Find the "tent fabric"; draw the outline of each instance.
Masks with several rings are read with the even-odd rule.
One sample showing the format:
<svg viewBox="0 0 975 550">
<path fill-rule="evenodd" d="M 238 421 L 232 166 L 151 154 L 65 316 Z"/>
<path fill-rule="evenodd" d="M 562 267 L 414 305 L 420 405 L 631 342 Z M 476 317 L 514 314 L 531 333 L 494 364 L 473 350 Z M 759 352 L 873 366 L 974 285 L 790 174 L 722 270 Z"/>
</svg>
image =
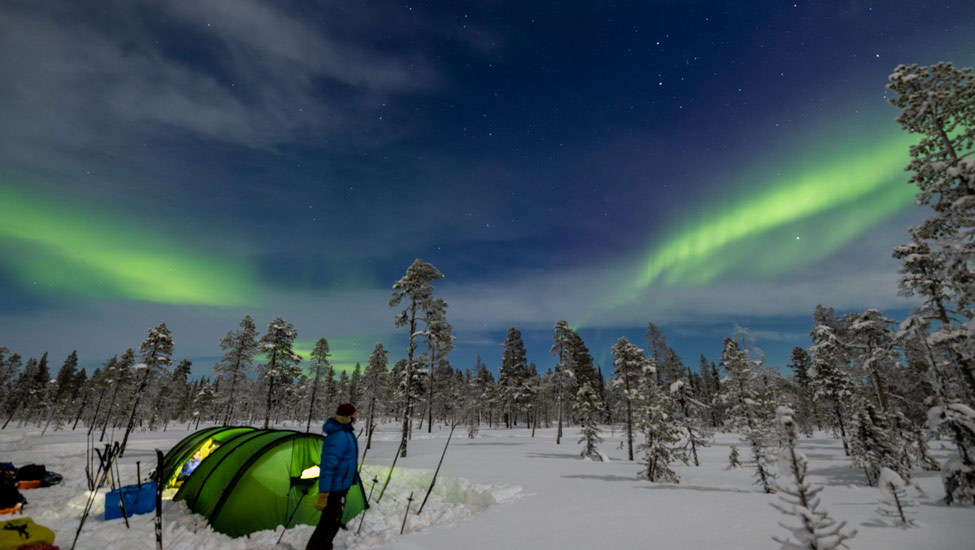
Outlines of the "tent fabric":
<svg viewBox="0 0 975 550">
<path fill-rule="evenodd" d="M 213 452 L 203 459 L 193 473 L 181 485 L 173 500 L 184 500 L 191 510 L 206 517 L 215 530 L 236 537 L 284 525 L 289 528 L 299 524 L 317 524 L 321 513 L 313 508 L 318 496 L 317 476 L 302 478 L 302 473 L 318 465 L 324 436 L 287 430 L 262 430 L 251 428 L 228 428 L 224 430 L 211 428 L 193 434 L 175 446 L 164 460 L 164 474 L 174 477 L 185 462 L 210 439 L 218 443 Z M 349 521 L 368 506 L 360 481 L 349 491 L 343 522 Z"/>
<path fill-rule="evenodd" d="M 166 454 L 164 458 L 163 478 L 165 482 L 164 489 L 169 489 L 178 486 L 177 479 L 183 467 L 193 456 L 197 451 L 201 451 L 204 458 L 221 445 L 231 439 L 256 429 L 251 427 L 214 427 L 198 431 L 183 439 Z"/>
</svg>

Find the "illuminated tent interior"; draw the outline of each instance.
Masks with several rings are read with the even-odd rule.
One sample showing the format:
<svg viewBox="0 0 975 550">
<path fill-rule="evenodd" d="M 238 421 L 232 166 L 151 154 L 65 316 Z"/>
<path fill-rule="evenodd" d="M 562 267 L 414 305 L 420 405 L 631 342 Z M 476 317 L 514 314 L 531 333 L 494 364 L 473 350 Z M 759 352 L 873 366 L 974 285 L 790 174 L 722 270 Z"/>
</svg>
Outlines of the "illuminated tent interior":
<svg viewBox="0 0 975 550">
<path fill-rule="evenodd" d="M 299 524 L 316 525 L 321 515 L 313 506 L 318 497 L 318 468 L 324 436 L 287 430 L 263 430 L 247 427 L 214 427 L 199 431 L 182 440 L 166 454 L 163 468 L 164 490 L 175 493 L 173 500 L 184 500 L 191 510 L 206 517 L 214 530 L 235 537 L 284 525 L 289 528 Z M 366 508 L 366 498 L 360 483 L 351 488 L 347 496 L 343 522 L 347 522 Z M 200 461 L 191 472 L 181 473 L 196 455 Z"/>
</svg>

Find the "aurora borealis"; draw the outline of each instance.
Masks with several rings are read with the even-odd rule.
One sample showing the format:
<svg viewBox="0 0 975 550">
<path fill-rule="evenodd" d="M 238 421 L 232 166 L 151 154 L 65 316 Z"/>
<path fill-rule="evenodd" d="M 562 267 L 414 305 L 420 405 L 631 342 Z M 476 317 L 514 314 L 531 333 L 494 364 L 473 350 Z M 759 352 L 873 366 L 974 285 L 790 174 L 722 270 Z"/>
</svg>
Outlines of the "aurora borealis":
<svg viewBox="0 0 975 550">
<path fill-rule="evenodd" d="M 180 243 L 142 226 L 139 219 L 130 214 L 91 210 L 0 187 L 0 200 L 4 205 L 4 215 L 0 220 L 0 235 L 8 254 L 18 258 L 11 270 L 21 286 L 61 295 L 65 298 L 76 296 L 174 304 L 192 304 L 208 306 L 231 306 L 245 304 L 250 285 L 248 268 L 242 262 L 229 258 L 217 259 L 195 249 L 188 243 Z"/>
<path fill-rule="evenodd" d="M 85 366 L 95 366 L 141 341 L 147 328 L 164 321 L 173 330 L 177 356 L 192 359 L 195 373 L 206 373 L 219 356 L 218 340 L 248 314 L 261 330 L 279 314 L 299 330 L 299 351 L 306 354 L 320 337 L 329 339 L 335 365 L 348 370 L 382 340 L 393 362 L 405 353 L 388 304 L 391 285 L 418 256 L 447 275 L 437 286 L 457 338 L 451 364 L 468 369 L 478 354 L 495 369 L 508 326 L 522 330 L 531 362 L 548 369 L 552 326 L 561 318 L 577 328 L 606 372 L 610 345 L 621 335 L 642 344 L 647 321 L 656 323 L 689 366 L 703 353 L 712 360 L 735 324 L 751 328 L 770 362 L 782 365 L 794 345 L 807 345 L 810 313 L 818 303 L 846 311 L 869 307 L 904 312 L 911 303 L 896 295 L 897 265 L 889 255 L 920 215 L 905 173 L 911 137 L 900 130 L 885 96 L 886 79 L 898 63 L 975 65 L 975 4 L 939 2 L 561 2 L 552 4 L 483 2 L 357 3 L 226 1 L 73 3 L 13 1 L 0 6 L 0 209 L 0 344 L 26 356 L 62 357 L 77 348 Z"/>
<path fill-rule="evenodd" d="M 911 143 L 906 138 L 851 152 L 839 153 L 822 164 L 801 166 L 791 174 L 757 185 L 753 189 L 712 212 L 702 213 L 698 222 L 681 227 L 675 235 L 654 245 L 640 285 L 704 284 L 738 267 L 749 275 L 776 276 L 804 263 L 819 260 L 887 217 L 913 204 L 915 191 L 903 184 L 903 152 Z M 808 243 L 793 243 L 790 237 L 794 234 L 799 241 L 804 233 Z"/>
</svg>

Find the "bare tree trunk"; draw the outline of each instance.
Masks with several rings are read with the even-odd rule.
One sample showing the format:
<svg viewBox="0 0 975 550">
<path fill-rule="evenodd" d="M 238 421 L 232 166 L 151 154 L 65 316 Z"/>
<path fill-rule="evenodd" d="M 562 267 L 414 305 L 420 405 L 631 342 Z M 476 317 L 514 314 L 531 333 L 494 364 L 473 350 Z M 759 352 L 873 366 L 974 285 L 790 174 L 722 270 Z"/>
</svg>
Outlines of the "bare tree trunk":
<svg viewBox="0 0 975 550">
<path fill-rule="evenodd" d="M 106 413 L 106 418 L 100 435 L 99 442 L 103 441 L 108 424 L 110 420 L 119 389 L 121 382 L 120 376 L 116 383 L 112 398 L 110 402 L 109 407 Z"/>
<path fill-rule="evenodd" d="M 402 424 L 402 438 L 400 456 L 407 457 L 407 440 L 410 434 L 411 427 L 410 419 L 413 358 L 415 347 L 416 313 L 416 302 L 412 301 L 410 311 L 410 332 L 408 350 L 408 358 L 406 367 L 405 402 Z"/>
<path fill-rule="evenodd" d="M 266 412 L 264 425 L 264 429 L 268 429 L 271 414 L 272 404 L 272 393 L 275 385 L 276 377 L 273 373 L 276 367 L 276 350 L 273 350 L 268 370 L 269 380 L 269 387 L 266 402 Z"/>
<path fill-rule="evenodd" d="M 229 425 L 232 419 L 234 404 L 234 396 L 240 364 L 240 358 L 238 353 L 238 355 L 232 374 L 231 386 L 229 396 L 227 411 L 224 420 L 224 425 Z"/>
<path fill-rule="evenodd" d="M 367 440 L 365 449 L 367 450 L 371 448 L 371 441 L 375 423 L 374 424 L 375 404 L 376 398 L 371 396 L 368 412 L 367 422 L 366 426 L 367 432 Z"/>
<path fill-rule="evenodd" d="M 306 433 L 310 433 L 310 425 L 313 415 L 315 401 L 317 390 L 318 381 L 319 379 L 320 365 L 316 365 L 316 370 L 311 396 L 308 419 L 306 427 Z"/>
<path fill-rule="evenodd" d="M 82 402 L 78 410 L 72 429 L 74 431 L 82 415 L 82 413 L 86 405 L 91 392 L 91 388 L 85 392 Z"/>
</svg>

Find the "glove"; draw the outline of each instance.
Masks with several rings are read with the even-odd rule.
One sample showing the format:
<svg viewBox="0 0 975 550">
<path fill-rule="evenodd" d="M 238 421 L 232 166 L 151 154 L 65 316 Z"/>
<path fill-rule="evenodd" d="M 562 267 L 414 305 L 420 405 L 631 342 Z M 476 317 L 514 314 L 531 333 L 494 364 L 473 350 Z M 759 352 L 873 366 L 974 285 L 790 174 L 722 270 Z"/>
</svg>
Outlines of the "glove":
<svg viewBox="0 0 975 550">
<path fill-rule="evenodd" d="M 329 493 L 325 492 L 326 493 L 319 493 L 318 499 L 314 505 L 315 509 L 319 511 L 323 511 L 327 505 Z"/>
</svg>

